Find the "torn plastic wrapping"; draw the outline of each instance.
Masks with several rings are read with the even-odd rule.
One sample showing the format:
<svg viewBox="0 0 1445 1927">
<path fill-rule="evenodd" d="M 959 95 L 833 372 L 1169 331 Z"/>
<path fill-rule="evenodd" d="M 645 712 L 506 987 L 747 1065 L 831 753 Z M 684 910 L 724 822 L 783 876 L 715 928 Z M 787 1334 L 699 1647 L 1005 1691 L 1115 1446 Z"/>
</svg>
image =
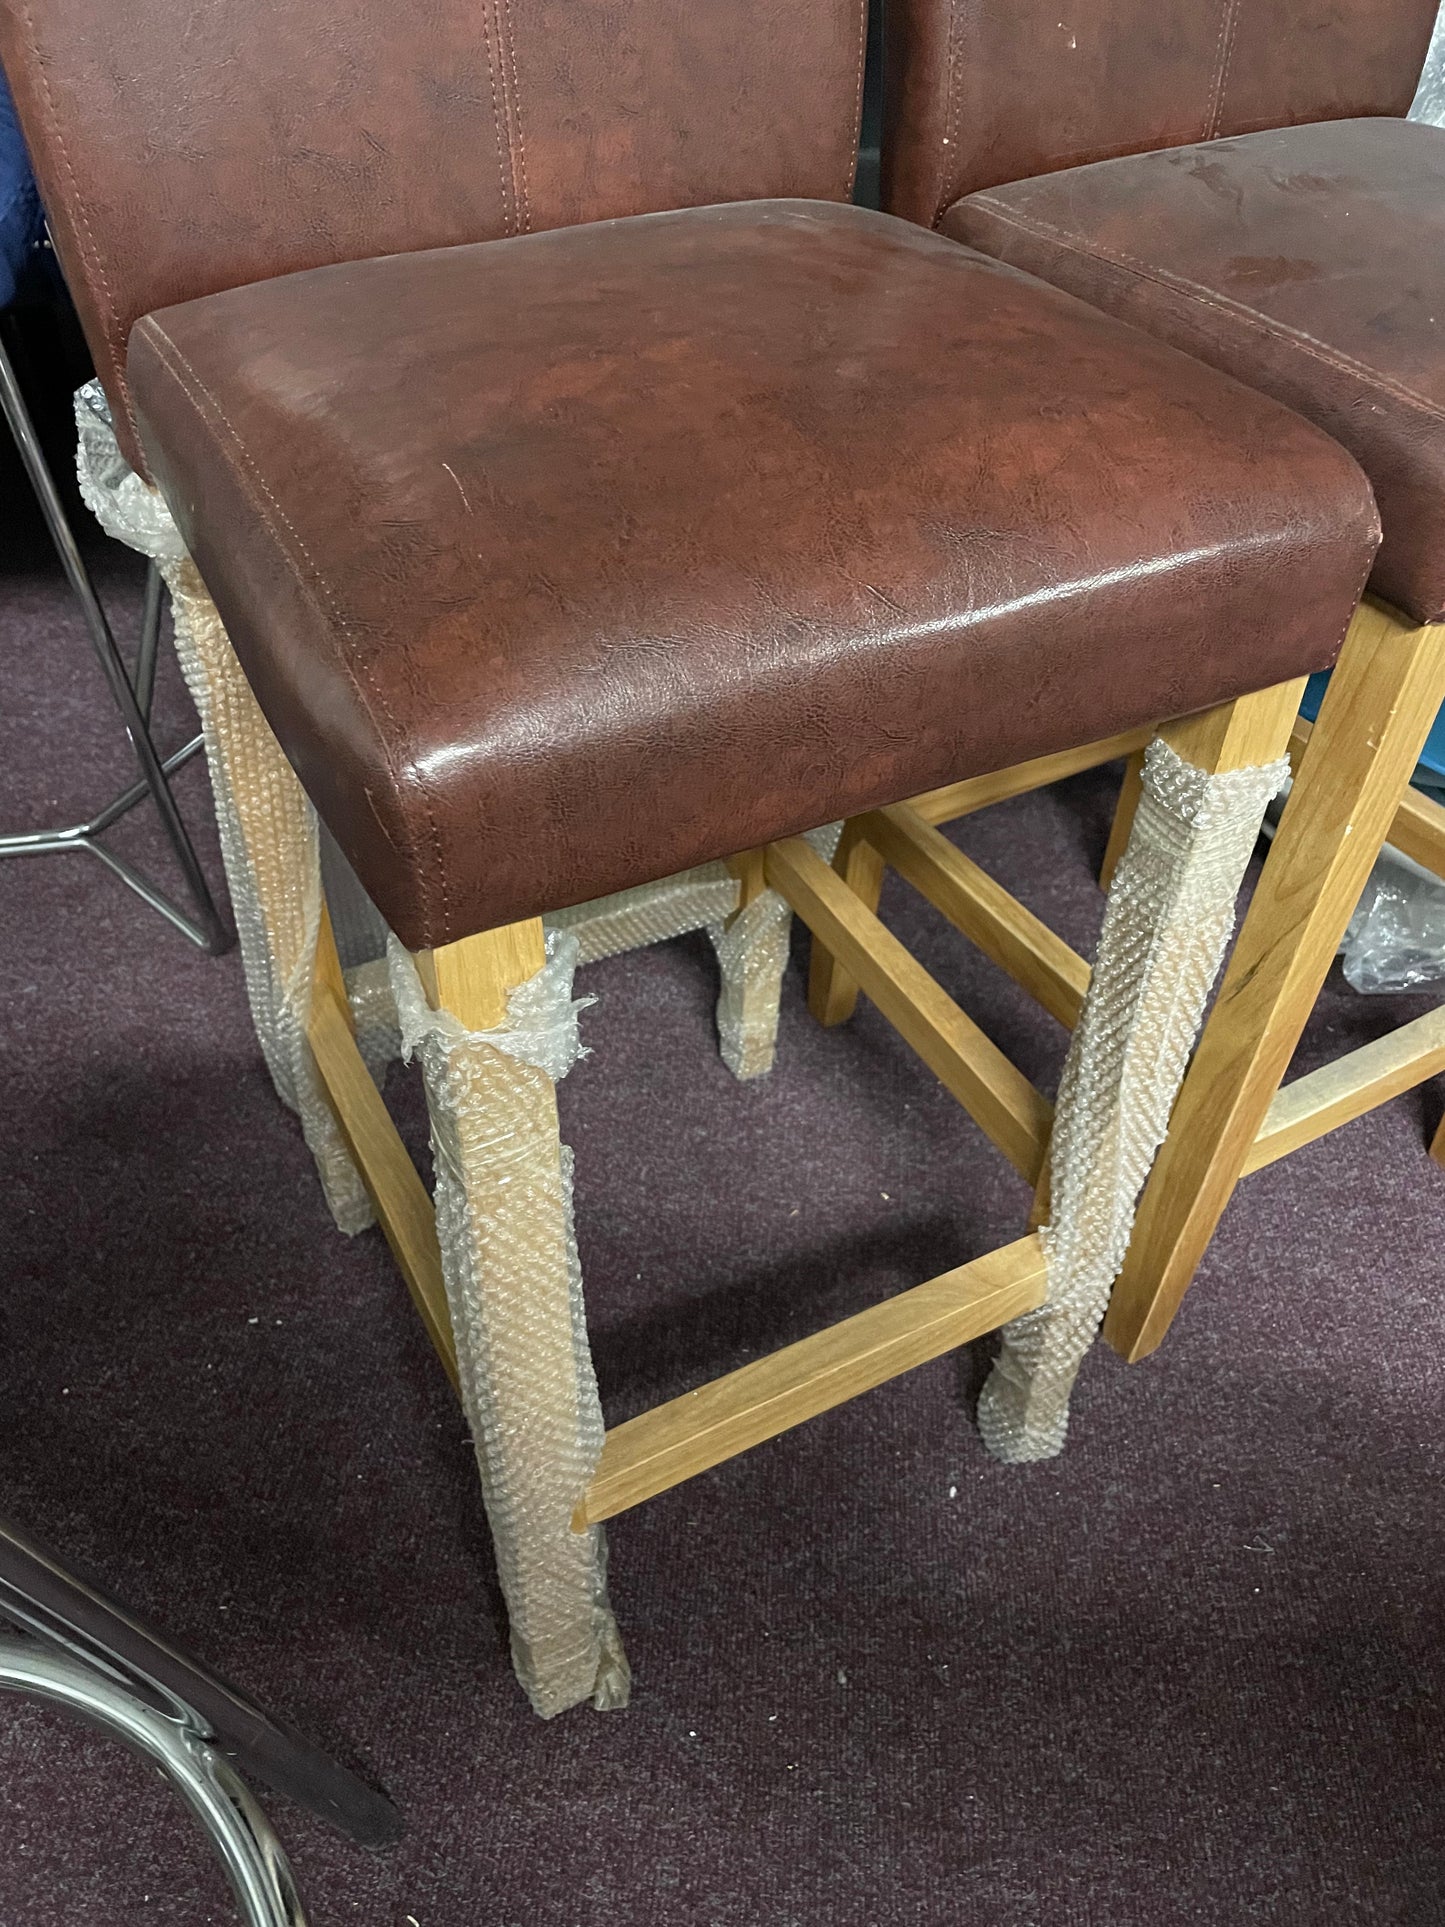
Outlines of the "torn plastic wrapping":
<svg viewBox="0 0 1445 1927">
<path fill-rule="evenodd" d="M 1376 863 L 1341 945 L 1343 973 L 1356 992 L 1372 994 L 1427 988 L 1445 983 L 1445 882 L 1387 844 Z"/>
<path fill-rule="evenodd" d="M 1441 4 L 1417 93 L 1409 113 L 1409 119 L 1445 126 L 1445 3 Z"/>
<path fill-rule="evenodd" d="M 1363 994 L 1383 994 L 1429 988 L 1445 982 L 1445 882 L 1388 843 L 1380 851 L 1339 947 L 1343 973 L 1352 988 Z M 1273 838 L 1292 784 L 1287 783 L 1267 812 L 1265 835 Z M 1423 763 L 1417 771 L 1415 781 L 1428 790 L 1440 779 Z"/>
<path fill-rule="evenodd" d="M 118 451 L 102 391 L 93 381 L 76 394 L 77 466 L 82 496 L 107 533 L 157 561 L 171 594 L 178 661 L 200 719 L 215 800 L 218 830 L 252 1016 L 266 1063 L 282 1101 L 298 1113 L 333 1215 L 342 1230 L 354 1233 L 374 1221 L 370 1203 L 323 1092 L 305 1037 L 321 905 L 318 828 L 314 812 L 256 703 L 215 609 L 161 496 L 138 477 Z"/>
<path fill-rule="evenodd" d="M 979 1426 L 988 1449 L 1002 1461 L 1021 1462 L 1053 1457 L 1065 1444 L 1070 1394 L 1082 1359 L 1097 1332 L 1125 1255 L 1140 1191 L 1160 1146 L 1234 921 L 1237 896 L 1269 801 L 1289 774 L 1286 762 L 1214 775 L 1197 769 L 1156 738 L 1145 753 L 1143 793 L 1128 845 L 1112 886 L 1092 978 L 1063 1070 L 1052 1138 L 1052 1220 L 1043 1233 L 1049 1273 L 1049 1301 L 1005 1327 L 1001 1351 L 979 1401 Z"/>
<path fill-rule="evenodd" d="M 600 1526 L 574 1533 L 570 1522 L 601 1457 L 604 1429 L 588 1343 L 573 1219 L 571 1155 L 559 1141 L 554 1086 L 581 1053 L 576 1014 L 592 1000 L 572 998 L 578 942 L 570 932 L 553 931 L 543 969 L 511 993 L 503 1025 L 469 1033 L 452 1014 L 430 1009 L 413 959 L 394 938 L 388 944 L 391 980 L 405 1052 L 420 1055 L 427 1091 L 436 1178 L 437 1229 L 465 1412 L 471 1427 L 509 1620 L 514 1667 L 536 1711 L 547 1718 L 587 1699 L 602 1709 L 626 1705 L 631 1677 L 607 1597 L 605 1536 Z"/>
<path fill-rule="evenodd" d="M 778 894 L 767 891 L 738 915 L 739 884 L 725 863 L 718 861 L 579 905 L 546 914 L 546 928 L 569 931 L 578 942 L 578 965 L 585 965 L 706 928 L 717 953 L 721 982 L 717 1018 L 723 1059 L 739 1078 L 758 1077 L 772 1067 L 781 981 L 787 959 L 790 913 Z M 338 945 L 367 1062 L 385 1046 L 388 1028 L 381 986 L 367 967 L 385 951 L 386 929 L 346 860 L 322 827 L 322 871 Z M 827 861 L 838 840 L 839 826 L 812 834 Z M 365 1017 L 357 1002 L 363 987 L 366 999 Z"/>
</svg>

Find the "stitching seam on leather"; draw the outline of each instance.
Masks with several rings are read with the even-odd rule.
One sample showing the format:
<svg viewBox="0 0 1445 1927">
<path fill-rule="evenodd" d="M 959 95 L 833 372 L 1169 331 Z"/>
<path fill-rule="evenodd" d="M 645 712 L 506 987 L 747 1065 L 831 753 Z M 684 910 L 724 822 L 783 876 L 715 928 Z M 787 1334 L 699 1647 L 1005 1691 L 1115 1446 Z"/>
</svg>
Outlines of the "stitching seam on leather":
<svg viewBox="0 0 1445 1927">
<path fill-rule="evenodd" d="M 1233 59 L 1237 44 L 1239 23 L 1242 9 L 1242 0 L 1233 0 L 1233 5 L 1228 42 L 1218 84 L 1215 108 L 1213 131 L 1217 134 L 1224 121 L 1227 94 Z"/>
<path fill-rule="evenodd" d="M 1333 659 L 1337 661 L 1354 620 L 1356 612 L 1378 561 L 1380 543 L 1379 538 L 1381 527 L 1377 511 L 1375 518 L 1377 541 L 1365 568 L 1348 615 L 1333 650 Z"/>
<path fill-rule="evenodd" d="M 164 364 L 200 414 L 211 413 L 226 432 L 241 462 L 232 466 L 277 548 L 290 564 L 294 578 L 325 622 L 328 618 L 348 641 L 353 640 L 352 630 L 326 578 L 317 567 L 298 532 L 273 493 L 218 399 L 200 378 L 185 355 L 152 317 L 144 317 L 137 326 L 154 344 Z M 335 657 L 375 726 L 378 705 L 394 738 L 399 741 L 402 733 L 384 693 L 368 674 L 364 688 L 348 656 L 338 649 Z M 428 787 L 412 773 L 426 810 L 437 878 L 441 890 L 443 928 L 449 927 L 449 900 L 435 813 Z M 304 573 L 279 532 L 271 510 L 287 532 L 305 567 Z M 428 879 L 422 874 L 423 922 L 430 930 Z M 267 500 L 258 500 L 252 481 Z"/>
<path fill-rule="evenodd" d="M 516 233 L 518 224 L 514 197 L 509 179 L 510 145 L 504 123 L 504 112 L 499 102 L 491 23 L 491 0 L 483 0 L 480 22 L 489 80 L 499 176 L 502 220 L 504 234 Z"/>
<path fill-rule="evenodd" d="M 141 440 L 122 356 L 114 340 L 119 318 L 112 291 L 78 185 L 62 133 L 59 118 L 35 34 L 32 6 L 26 1 L 23 11 L 28 50 L 39 80 L 47 119 L 71 189 L 76 223 L 74 230 L 86 279 L 99 298 L 103 310 L 105 347 L 134 445 L 140 450 Z"/>
<path fill-rule="evenodd" d="M 843 197 L 845 201 L 851 201 L 856 187 L 859 142 L 861 135 L 861 126 L 870 7 L 870 0 L 860 0 L 857 36 L 857 65 L 852 134 L 850 138 L 846 180 Z"/>
<path fill-rule="evenodd" d="M 525 142 L 520 105 L 520 96 L 511 0 L 504 0 L 503 72 L 504 94 L 510 93 L 509 150 L 512 159 L 514 198 L 519 208 L 519 227 L 522 232 L 530 231 L 531 225 L 528 187 L 526 172 Z"/>
<path fill-rule="evenodd" d="M 1208 139 L 1216 136 L 1222 117 L 1224 97 L 1232 56 L 1240 4 L 1240 0 L 1225 0 L 1225 8 L 1221 18 L 1220 32 L 1216 43 L 1214 72 L 1206 107 L 1203 138 Z"/>
<path fill-rule="evenodd" d="M 936 230 L 945 212 L 957 197 L 952 193 L 949 163 L 955 130 L 954 123 L 957 110 L 955 69 L 957 54 L 958 22 L 962 0 L 952 0 L 949 10 L 948 37 L 948 51 L 941 148 L 939 152 L 937 200 L 931 226 Z"/>
<path fill-rule="evenodd" d="M 1298 346 L 1303 352 L 1340 373 L 1348 373 L 1366 385 L 1403 403 L 1435 421 L 1445 421 L 1445 408 L 1303 330 L 1276 321 L 1194 281 L 1094 243 L 1085 236 L 1073 234 L 1035 216 L 1026 216 L 982 193 L 971 197 L 973 203 L 988 208 L 999 220 L 1093 261 L 1104 262 L 1216 311 L 1270 339 Z"/>
</svg>

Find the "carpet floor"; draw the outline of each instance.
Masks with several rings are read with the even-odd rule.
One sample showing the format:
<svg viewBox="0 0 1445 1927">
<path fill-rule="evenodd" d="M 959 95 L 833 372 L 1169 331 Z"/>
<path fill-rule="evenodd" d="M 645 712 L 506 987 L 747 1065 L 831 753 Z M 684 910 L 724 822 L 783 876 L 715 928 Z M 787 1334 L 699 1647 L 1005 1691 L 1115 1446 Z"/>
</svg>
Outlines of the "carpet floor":
<svg viewBox="0 0 1445 1927">
<path fill-rule="evenodd" d="M 329 1223 L 298 1130 L 270 1089 L 248 1022 L 237 956 L 208 960 L 163 926 L 88 857 L 0 865 L 0 1509 L 391 1793 L 409 1822 L 402 1845 L 376 1858 L 268 1797 L 317 1927 L 915 1927 L 1174 1927 L 1174 1923 L 1438 1923 L 1445 1919 L 1444 1651 L 1445 1179 L 1423 1153 L 1442 1095 L 1430 1085 L 1246 1182 L 1164 1351 L 1134 1370 L 1099 1350 L 1083 1372 L 1069 1449 L 1058 1462 L 1011 1471 L 985 1457 L 967 1415 L 986 1348 L 936 1362 L 623 1517 L 612 1527 L 613 1595 L 637 1677 L 630 1711 L 537 1722 L 514 1684 L 464 1423 L 377 1232 L 347 1241 Z M 585 972 L 587 1056 L 561 1088 L 599 1376 L 609 1419 L 625 1416 L 1020 1233 L 1029 1202 L 1022 1184 L 872 1010 L 826 1034 L 805 1013 L 798 941 L 773 1077 L 742 1089 L 717 1060 L 709 949 L 686 939 Z M 196 1833 L 164 1785 L 109 1743 L 35 1705 L 0 1702 L 0 1921 L 18 1927 L 205 1926 L 235 1917 Z M 21 829 L 84 814 L 129 780 L 125 748 L 56 572 L 34 555 L 0 575 L 0 823 Z M 1077 945 L 1093 943 L 1112 780 L 1101 772 L 971 819 L 957 839 Z M 1064 1034 L 903 888 L 889 886 L 888 920 L 1026 1070 L 1051 1086 Z M 1332 981 L 1299 1054 L 1304 1068 L 1415 1015 L 1429 1000 L 1357 997 Z M 135 633 L 139 573 L 109 554 L 103 580 L 123 634 Z M 213 876 L 219 872 L 203 771 L 178 782 Z M 419 1153 L 426 1127 L 413 1075 L 396 1070 L 388 1091 Z M 135 815 L 116 844 L 166 873 L 155 827 Z M 160 734 L 172 746 L 191 725 L 168 662 Z"/>
</svg>

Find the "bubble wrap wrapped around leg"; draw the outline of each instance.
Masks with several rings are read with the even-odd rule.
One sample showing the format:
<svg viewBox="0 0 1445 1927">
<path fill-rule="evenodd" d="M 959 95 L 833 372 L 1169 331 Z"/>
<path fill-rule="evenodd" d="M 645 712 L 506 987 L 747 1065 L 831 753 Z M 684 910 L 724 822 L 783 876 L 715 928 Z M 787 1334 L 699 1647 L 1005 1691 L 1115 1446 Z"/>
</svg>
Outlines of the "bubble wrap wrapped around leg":
<svg viewBox="0 0 1445 1927">
<path fill-rule="evenodd" d="M 545 920 L 548 929 L 569 930 L 577 938 L 579 964 L 587 964 L 722 922 L 737 906 L 739 886 L 724 864 L 716 861 L 663 880 L 619 892 L 605 898 L 548 914 Z"/>
<path fill-rule="evenodd" d="M 388 950 L 405 1051 L 420 1054 L 426 1081 L 436 1173 L 437 1228 L 464 1405 L 472 1431 L 502 1587 L 507 1600 L 514 1667 L 536 1711 L 547 1718 L 587 1699 L 601 1709 L 626 1705 L 631 1677 L 607 1598 L 603 1530 L 572 1531 L 571 1516 L 599 1462 L 604 1429 L 588 1344 L 572 1212 L 571 1158 L 559 1141 L 554 1086 L 580 1054 L 575 1003 L 571 989 L 578 945 L 570 933 L 552 932 L 543 969 L 511 993 L 504 1024 L 490 1031 L 469 1033 L 453 1015 L 430 1008 L 411 956 L 393 939 Z"/>
<path fill-rule="evenodd" d="M 321 1088 L 305 1035 L 321 904 L 318 826 L 314 812 L 256 703 L 217 612 L 159 493 L 146 485 L 119 453 L 99 384 L 91 383 L 77 393 L 78 472 L 82 495 L 106 532 L 156 561 L 172 596 L 177 657 L 201 723 L 216 806 L 218 828 L 252 1016 L 268 1069 L 283 1101 L 298 1114 L 337 1225 L 351 1234 L 373 1222 L 372 1208 Z"/>
<path fill-rule="evenodd" d="M 1445 0 L 1442 0 L 1418 89 L 1409 113 L 1410 119 L 1445 127 Z"/>
<path fill-rule="evenodd" d="M 1288 777 L 1288 762 L 1210 775 L 1188 763 L 1157 738 L 1146 752 L 1142 797 L 1128 846 L 1110 891 L 1093 977 L 1063 1071 L 1053 1134 L 1051 1223 L 1043 1232 L 1049 1275 L 1049 1302 L 1006 1326 L 1000 1354 L 979 1401 L 979 1426 L 987 1448 L 999 1459 L 1021 1463 L 1055 1456 L 1065 1443 L 1070 1395 L 1082 1359 L 1097 1332 L 1125 1255 L 1140 1192 L 1163 1137 L 1232 927 L 1238 893 L 1269 801 Z"/>
<path fill-rule="evenodd" d="M 725 1063 L 740 1081 L 761 1077 L 771 1070 L 775 1055 L 782 981 L 789 954 L 792 913 L 783 896 L 768 887 L 729 919 L 710 925 L 709 931 L 718 959 L 721 983 L 717 1014 L 720 1049 Z M 806 839 L 824 860 L 831 863 L 841 835 L 841 822 L 808 832 Z"/>
</svg>

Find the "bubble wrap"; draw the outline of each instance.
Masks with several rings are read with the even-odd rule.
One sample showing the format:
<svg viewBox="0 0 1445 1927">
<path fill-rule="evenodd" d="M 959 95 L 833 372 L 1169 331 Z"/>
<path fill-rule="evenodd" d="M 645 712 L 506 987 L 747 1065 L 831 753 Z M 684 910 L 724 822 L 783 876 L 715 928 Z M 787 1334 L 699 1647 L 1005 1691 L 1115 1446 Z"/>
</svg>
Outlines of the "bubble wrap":
<svg viewBox="0 0 1445 1927">
<path fill-rule="evenodd" d="M 979 1426 L 987 1448 L 1001 1461 L 1022 1462 L 1053 1457 L 1065 1443 L 1070 1395 L 1082 1358 L 1097 1332 L 1125 1255 L 1140 1191 L 1158 1150 L 1231 932 L 1239 889 L 1268 803 L 1290 774 L 1288 762 L 1211 775 L 1193 766 L 1156 738 L 1145 755 L 1142 797 L 1128 845 L 1112 886 L 1092 978 L 1063 1072 L 1053 1132 L 1051 1222 L 1042 1233 L 1048 1263 L 1049 1300 L 1005 1327 L 1001 1350 L 979 1402 Z"/>
<path fill-rule="evenodd" d="M 746 1081 L 769 1073 L 775 1057 L 782 981 L 789 953 L 792 912 L 784 897 L 767 887 L 727 921 L 710 925 L 709 932 L 718 958 L 721 980 L 717 1016 L 720 1050 L 725 1063 L 737 1078 Z M 825 861 L 831 863 L 842 832 L 841 822 L 807 832 L 806 839 Z"/>
<path fill-rule="evenodd" d="M 548 914 L 547 927 L 568 930 L 577 938 L 579 964 L 587 964 L 700 929 L 726 919 L 737 906 L 738 884 L 722 862 L 703 865 L 662 881 L 643 885 L 588 903 Z"/>
<path fill-rule="evenodd" d="M 1442 5 L 1437 17 L 1433 36 L 1417 92 L 1409 113 L 1409 119 L 1445 126 L 1445 4 Z"/>
<path fill-rule="evenodd" d="M 708 930 L 718 957 L 721 981 L 718 1021 L 723 1058 L 740 1078 L 760 1075 L 772 1066 L 782 972 L 787 961 L 789 914 L 781 899 L 771 892 L 738 917 L 739 884 L 724 862 L 712 862 L 668 878 L 554 912 L 544 918 L 547 929 L 569 930 L 578 941 L 578 965 L 585 965 L 701 929 Z M 322 877 L 360 1036 L 363 1030 L 358 971 L 385 953 L 386 929 L 345 859 L 322 826 Z M 380 983 L 369 973 L 364 990 L 367 1001 L 363 1055 L 382 1047 L 389 1032 Z M 836 845 L 837 829 L 822 833 L 825 857 Z"/>
<path fill-rule="evenodd" d="M 332 1213 L 340 1229 L 353 1234 L 373 1222 L 373 1210 L 322 1090 L 305 1036 L 321 905 L 318 830 L 315 814 L 258 707 L 211 600 L 161 497 L 131 470 L 116 446 L 106 403 L 96 382 L 77 394 L 78 474 L 82 496 L 106 532 L 158 562 L 172 599 L 177 657 L 201 723 L 215 800 L 218 828 L 252 1016 L 267 1067 L 283 1102 L 298 1113 Z"/>
<path fill-rule="evenodd" d="M 1419 990 L 1445 984 L 1445 881 L 1388 844 L 1382 850 L 1341 943 L 1343 974 L 1354 990 L 1369 995 Z"/>
<path fill-rule="evenodd" d="M 605 1537 L 600 1526 L 576 1534 L 570 1519 L 598 1463 L 605 1434 L 588 1344 L 573 1221 L 571 1154 L 559 1141 L 554 1086 L 581 1053 L 576 1013 L 592 1001 L 571 996 L 578 940 L 556 930 L 547 936 L 547 963 L 509 997 L 505 1022 L 494 1030 L 468 1033 L 453 1015 L 431 1009 L 412 958 L 393 938 L 389 945 L 391 978 L 405 1052 L 420 1055 L 426 1082 L 436 1174 L 437 1228 L 464 1406 L 470 1422 L 509 1620 L 514 1668 L 536 1711 L 547 1718 L 589 1698 L 600 1710 L 626 1705 L 631 1677 L 607 1598 Z"/>
</svg>

